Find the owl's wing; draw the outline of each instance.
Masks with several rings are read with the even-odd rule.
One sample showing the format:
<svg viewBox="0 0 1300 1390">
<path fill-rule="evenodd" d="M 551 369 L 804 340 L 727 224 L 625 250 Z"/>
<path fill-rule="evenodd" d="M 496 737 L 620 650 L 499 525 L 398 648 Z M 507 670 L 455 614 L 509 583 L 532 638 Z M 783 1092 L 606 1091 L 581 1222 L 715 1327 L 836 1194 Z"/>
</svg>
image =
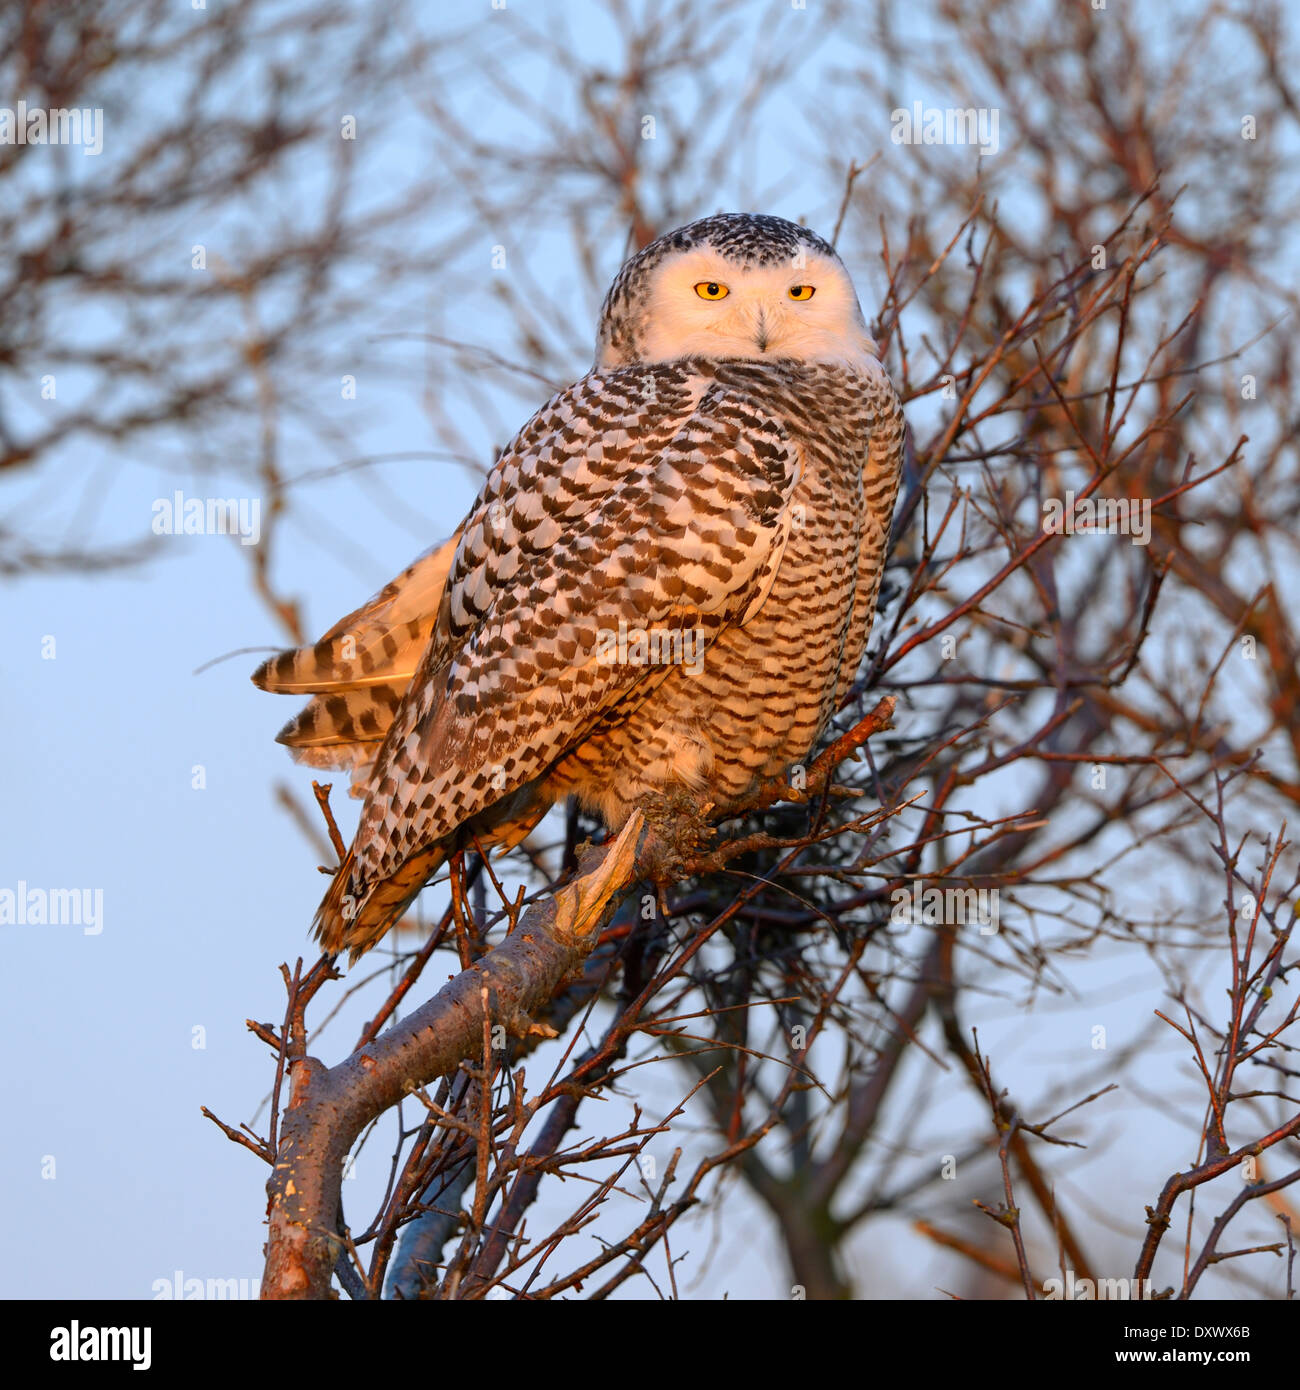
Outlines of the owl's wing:
<svg viewBox="0 0 1300 1390">
<path fill-rule="evenodd" d="M 434 863 L 428 852 L 470 819 L 538 777 L 613 710 L 664 678 L 668 670 L 623 660 L 637 631 L 700 634 L 705 645 L 728 625 L 745 622 L 767 598 L 792 524 L 791 498 L 800 478 L 803 457 L 783 427 L 758 401 L 682 364 L 660 364 L 589 376 L 549 402 L 500 459 L 461 532 L 433 638 L 382 748 L 351 855 L 323 902 L 317 923 L 326 946 L 343 939 L 345 898 L 351 914 L 348 939 L 381 934 L 425 880 L 404 864 Z M 368 906 L 370 892 L 397 874 L 397 880 Z"/>
<path fill-rule="evenodd" d="M 869 637 L 884 569 L 896 498 L 903 465 L 905 421 L 900 400 L 890 378 L 881 367 L 871 373 L 877 389 L 863 393 L 860 404 L 866 416 L 867 458 L 862 477 L 862 526 L 850 642 L 837 691 L 837 705 L 847 698 L 856 679 L 859 662 Z"/>
<path fill-rule="evenodd" d="M 296 760 L 317 767 L 354 768 L 353 795 L 363 792 L 368 773 L 430 639 L 460 537 L 458 533 L 414 561 L 367 602 L 338 622 L 316 643 L 281 653 L 263 663 L 252 677 L 253 682 L 270 693 L 311 693 L 314 698 L 278 732 L 277 741 L 288 746 Z"/>
</svg>

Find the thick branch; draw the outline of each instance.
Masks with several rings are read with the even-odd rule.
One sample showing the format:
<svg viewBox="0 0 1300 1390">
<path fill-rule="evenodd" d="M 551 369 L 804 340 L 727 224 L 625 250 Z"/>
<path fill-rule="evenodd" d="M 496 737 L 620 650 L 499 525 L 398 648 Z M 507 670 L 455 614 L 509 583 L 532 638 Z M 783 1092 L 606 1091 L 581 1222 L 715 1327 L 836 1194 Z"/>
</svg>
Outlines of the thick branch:
<svg viewBox="0 0 1300 1390">
<path fill-rule="evenodd" d="M 641 816 L 636 814 L 613 844 L 586 851 L 580 858 L 580 875 L 528 912 L 512 936 L 446 985 L 435 997 L 332 1069 L 309 1057 L 293 1063 L 292 1096 L 283 1118 L 281 1139 L 267 1193 L 271 1201 L 263 1299 L 313 1299 L 329 1297 L 331 1273 L 342 1244 L 338 1233 L 343 1165 L 350 1148 L 367 1124 L 413 1089 L 449 1073 L 481 1050 L 486 1012 L 488 1025 L 504 1023 L 511 1033 L 527 1032 L 530 1011 L 543 1008 L 568 974 L 580 968 L 614 906 L 633 881 Z"/>
</svg>

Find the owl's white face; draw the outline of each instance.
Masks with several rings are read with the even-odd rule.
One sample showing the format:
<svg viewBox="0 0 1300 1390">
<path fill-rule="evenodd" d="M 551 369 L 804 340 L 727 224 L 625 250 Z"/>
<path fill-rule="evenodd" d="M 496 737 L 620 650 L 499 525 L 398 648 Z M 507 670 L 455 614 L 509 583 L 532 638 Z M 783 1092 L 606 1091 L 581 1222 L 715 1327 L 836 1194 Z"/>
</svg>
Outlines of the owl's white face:
<svg viewBox="0 0 1300 1390">
<path fill-rule="evenodd" d="M 664 361 L 692 355 L 760 360 L 777 358 L 841 362 L 863 371 L 878 361 L 878 348 L 867 332 L 851 281 L 839 261 L 808 251 L 797 266 L 783 260 L 765 265 L 742 265 L 705 245 L 670 255 L 652 272 L 640 335 L 641 361 Z"/>
</svg>

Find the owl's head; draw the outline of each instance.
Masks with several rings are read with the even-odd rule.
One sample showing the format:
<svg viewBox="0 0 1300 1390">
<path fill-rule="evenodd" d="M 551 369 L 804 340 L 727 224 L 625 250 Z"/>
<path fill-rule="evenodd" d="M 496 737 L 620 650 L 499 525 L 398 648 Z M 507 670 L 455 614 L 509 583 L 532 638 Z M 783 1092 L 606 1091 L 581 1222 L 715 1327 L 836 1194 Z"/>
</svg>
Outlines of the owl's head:
<svg viewBox="0 0 1300 1390">
<path fill-rule="evenodd" d="M 691 357 L 836 361 L 862 367 L 878 358 L 848 273 L 833 247 L 810 230 L 772 215 L 719 214 L 689 224 L 663 236 L 625 263 L 606 297 L 598 328 L 597 369 Z"/>
</svg>

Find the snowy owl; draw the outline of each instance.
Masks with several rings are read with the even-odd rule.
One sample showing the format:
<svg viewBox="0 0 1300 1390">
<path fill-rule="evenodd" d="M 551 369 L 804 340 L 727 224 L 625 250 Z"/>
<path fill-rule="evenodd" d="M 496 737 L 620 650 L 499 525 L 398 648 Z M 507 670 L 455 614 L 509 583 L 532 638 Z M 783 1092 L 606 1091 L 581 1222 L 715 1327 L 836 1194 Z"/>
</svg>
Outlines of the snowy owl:
<svg viewBox="0 0 1300 1390">
<path fill-rule="evenodd" d="M 760 786 L 805 760 L 851 687 L 871 626 L 901 467 L 904 417 L 845 268 L 832 246 L 808 229 L 773 216 L 725 213 L 694 222 L 656 240 L 622 266 L 603 304 L 593 370 L 543 405 L 499 457 L 460 527 L 314 644 L 267 660 L 252 678 L 264 690 L 313 696 L 278 736 L 303 763 L 352 768 L 354 794 L 365 797 L 358 832 L 315 917 L 322 948 L 356 957 L 380 940 L 451 852 L 517 845 L 556 802 L 571 795 L 615 830 L 635 811 L 690 807 L 712 821 L 741 812 Z"/>
</svg>

